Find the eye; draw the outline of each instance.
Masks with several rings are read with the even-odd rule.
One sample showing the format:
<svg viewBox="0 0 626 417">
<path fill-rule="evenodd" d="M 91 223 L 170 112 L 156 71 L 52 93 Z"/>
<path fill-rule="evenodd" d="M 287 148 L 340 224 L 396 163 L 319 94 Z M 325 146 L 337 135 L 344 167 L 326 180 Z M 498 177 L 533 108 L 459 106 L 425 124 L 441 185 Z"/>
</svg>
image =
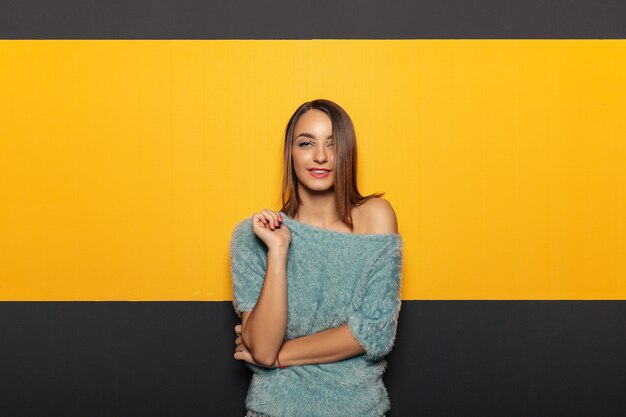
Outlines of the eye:
<svg viewBox="0 0 626 417">
<path fill-rule="evenodd" d="M 300 147 L 303 147 L 303 145 L 310 144 L 313 142 L 309 141 L 303 141 L 305 142 L 301 142 L 297 145 Z"/>
</svg>

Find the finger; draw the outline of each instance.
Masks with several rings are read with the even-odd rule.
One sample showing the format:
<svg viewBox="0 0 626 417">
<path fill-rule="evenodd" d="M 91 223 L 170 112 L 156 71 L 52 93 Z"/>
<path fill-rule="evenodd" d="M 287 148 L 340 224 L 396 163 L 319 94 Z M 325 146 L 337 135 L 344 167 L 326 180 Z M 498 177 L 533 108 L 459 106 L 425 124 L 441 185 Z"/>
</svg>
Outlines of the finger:
<svg viewBox="0 0 626 417">
<path fill-rule="evenodd" d="M 239 334 L 241 333 L 241 329 L 242 325 L 240 324 L 239 324 L 235 326 L 235 331 L 238 335 Z"/>
<path fill-rule="evenodd" d="M 264 214 L 261 212 L 259 213 L 258 214 L 258 222 L 260 222 L 265 228 L 269 227 L 269 222 L 266 218 Z"/>
<path fill-rule="evenodd" d="M 276 220 L 276 227 L 280 227 L 283 221 L 282 217 L 281 217 L 279 212 L 275 211 L 272 211 L 273 214 L 274 212 L 274 217 Z"/>
<path fill-rule="evenodd" d="M 254 224 L 259 224 L 266 229 L 268 221 L 265 218 L 261 213 L 257 213 L 253 215 L 253 220 Z"/>
<path fill-rule="evenodd" d="M 278 226 L 276 227 L 280 227 L 281 226 L 283 221 L 282 217 L 278 211 L 274 211 L 274 215 L 275 214 Z"/>
<path fill-rule="evenodd" d="M 270 222 L 272 229 L 273 230 L 279 226 L 278 214 L 274 211 L 266 209 L 263 211 L 268 217 L 269 215 L 268 219 Z"/>
<path fill-rule="evenodd" d="M 237 337 L 235 340 L 235 344 L 240 345 L 242 343 L 242 339 L 241 336 Z"/>
<path fill-rule="evenodd" d="M 261 211 L 267 221 L 269 222 L 269 226 L 271 230 L 274 230 L 276 226 L 276 221 L 277 221 L 274 214 L 269 210 L 265 209 Z"/>
</svg>

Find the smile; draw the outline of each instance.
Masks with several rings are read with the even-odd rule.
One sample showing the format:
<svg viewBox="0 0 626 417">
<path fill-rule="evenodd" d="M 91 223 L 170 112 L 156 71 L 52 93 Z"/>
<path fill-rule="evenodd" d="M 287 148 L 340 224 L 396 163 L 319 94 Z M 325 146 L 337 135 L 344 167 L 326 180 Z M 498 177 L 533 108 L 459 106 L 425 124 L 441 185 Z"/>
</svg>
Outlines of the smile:
<svg viewBox="0 0 626 417">
<path fill-rule="evenodd" d="M 312 169 L 313 170 L 309 170 L 309 171 L 313 177 L 318 178 L 325 178 L 329 176 L 330 170 L 326 170 L 324 169 L 320 170 Z"/>
</svg>

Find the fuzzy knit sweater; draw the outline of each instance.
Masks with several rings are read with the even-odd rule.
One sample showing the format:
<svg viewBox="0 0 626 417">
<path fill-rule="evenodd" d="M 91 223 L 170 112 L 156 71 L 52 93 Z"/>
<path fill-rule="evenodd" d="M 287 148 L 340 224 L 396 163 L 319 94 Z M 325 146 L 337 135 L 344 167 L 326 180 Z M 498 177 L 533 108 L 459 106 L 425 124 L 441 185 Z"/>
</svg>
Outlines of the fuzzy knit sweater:
<svg viewBox="0 0 626 417">
<path fill-rule="evenodd" d="M 281 212 L 284 222 L 280 225 L 289 229 L 291 237 L 287 263 L 288 318 L 286 340 L 309 335 L 347 323 L 354 337 L 362 346 L 365 352 L 347 359 L 334 362 L 293 366 L 284 369 L 263 367 L 245 362 L 253 372 L 245 403 L 246 408 L 278 417 L 382 417 L 391 407 L 389 396 L 382 379 L 387 363 L 383 357 L 390 352 L 395 341 L 397 322 L 401 305 L 400 294 L 402 262 L 402 240 L 400 234 L 357 234 L 334 231 L 302 223 Z M 233 304 L 236 314 L 241 318 L 241 312 L 252 310 L 260 295 L 267 265 L 267 245 L 252 231 L 252 218 L 246 218 L 235 226 L 230 242 L 230 255 L 233 292 Z"/>
</svg>

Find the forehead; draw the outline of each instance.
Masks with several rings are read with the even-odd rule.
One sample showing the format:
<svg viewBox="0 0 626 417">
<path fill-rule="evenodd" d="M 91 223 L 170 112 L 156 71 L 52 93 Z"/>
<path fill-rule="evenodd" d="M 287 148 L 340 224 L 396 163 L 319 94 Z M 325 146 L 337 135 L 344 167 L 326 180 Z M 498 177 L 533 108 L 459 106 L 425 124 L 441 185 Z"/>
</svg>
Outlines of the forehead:
<svg viewBox="0 0 626 417">
<path fill-rule="evenodd" d="M 329 117 L 323 112 L 316 109 L 312 109 L 301 115 L 295 126 L 294 134 L 305 133 L 310 133 L 315 135 L 320 134 L 330 134 L 332 131 L 332 123 Z"/>
</svg>

